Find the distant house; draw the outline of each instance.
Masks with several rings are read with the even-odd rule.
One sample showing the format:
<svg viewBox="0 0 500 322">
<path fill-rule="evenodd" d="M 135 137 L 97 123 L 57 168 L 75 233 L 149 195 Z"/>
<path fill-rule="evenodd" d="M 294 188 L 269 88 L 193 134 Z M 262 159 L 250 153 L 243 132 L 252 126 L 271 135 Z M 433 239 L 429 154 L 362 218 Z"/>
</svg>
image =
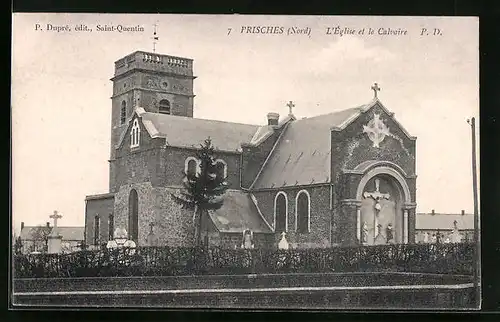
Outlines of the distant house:
<svg viewBox="0 0 500 322">
<path fill-rule="evenodd" d="M 460 214 L 444 213 L 436 213 L 433 209 L 431 213 L 417 213 L 416 220 L 415 238 L 416 242 L 424 242 L 425 238 L 424 236 L 427 232 L 427 238 L 428 242 L 432 242 L 433 236 L 435 236 L 439 233 L 441 237 L 441 241 L 444 243 L 453 230 L 455 220 L 457 223 L 457 228 L 463 237 L 462 241 L 473 241 L 474 235 L 474 218 L 473 214 L 465 213 L 464 209 Z"/>
<path fill-rule="evenodd" d="M 45 226 L 25 226 L 23 221 L 21 227 L 20 236 L 23 247 L 22 248 L 22 253 L 43 252 L 47 251 L 47 238 L 51 233 L 53 228 L 48 221 Z M 57 228 L 58 234 L 62 236 L 62 248 L 63 252 L 73 252 L 81 249 L 81 245 L 84 240 L 84 227 L 78 227 L 58 226 Z"/>
</svg>

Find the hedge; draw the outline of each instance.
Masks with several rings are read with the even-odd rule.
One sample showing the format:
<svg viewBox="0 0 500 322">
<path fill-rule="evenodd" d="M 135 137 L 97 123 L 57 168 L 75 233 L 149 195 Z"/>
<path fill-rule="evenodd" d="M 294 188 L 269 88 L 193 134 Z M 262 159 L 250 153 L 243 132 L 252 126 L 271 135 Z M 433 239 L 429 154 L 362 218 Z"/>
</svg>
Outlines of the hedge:
<svg viewBox="0 0 500 322">
<path fill-rule="evenodd" d="M 155 247 L 140 247 L 132 249 L 99 250 L 93 251 L 86 250 L 67 254 L 42 254 L 14 255 L 14 278 L 73 277 L 145 276 L 167 276 L 221 274 L 321 273 L 336 272 L 379 272 L 383 271 L 460 274 L 471 275 L 473 271 L 474 244 L 461 243 L 459 244 L 405 244 L 280 250 L 266 249 L 228 249 L 213 247 L 209 248 Z"/>
</svg>

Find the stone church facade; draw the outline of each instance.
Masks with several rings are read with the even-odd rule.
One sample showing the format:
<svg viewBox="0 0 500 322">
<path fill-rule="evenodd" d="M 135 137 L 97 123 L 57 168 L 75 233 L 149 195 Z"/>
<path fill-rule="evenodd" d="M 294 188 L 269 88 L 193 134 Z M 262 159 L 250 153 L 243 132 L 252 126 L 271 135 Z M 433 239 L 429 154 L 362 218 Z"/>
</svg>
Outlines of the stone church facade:
<svg viewBox="0 0 500 322">
<path fill-rule="evenodd" d="M 241 245 L 243 231 L 251 230 L 256 247 L 276 247 L 283 231 L 291 247 L 302 248 L 347 245 L 415 242 L 415 194 L 416 188 L 415 155 L 416 138 L 409 135 L 377 97 L 378 86 L 374 86 L 375 97 L 365 105 L 309 118 L 297 119 L 292 113 L 290 101 L 290 114 L 282 118 L 276 113 L 269 113 L 264 125 L 242 124 L 194 118 L 193 63 L 191 59 L 137 51 L 115 62 L 112 103 L 111 146 L 109 165 L 109 193 L 86 196 L 85 237 L 87 245 L 101 245 L 112 239 L 115 228 L 125 228 L 137 245 L 192 246 L 194 231 L 191 212 L 182 209 L 172 201 L 171 195 L 180 192 L 184 171 L 197 171 L 196 149 L 207 137 L 211 138 L 217 152 L 219 175 L 226 177 L 229 186 L 222 209 L 210 213 L 202 225 L 202 231 L 211 245 L 234 248 Z"/>
</svg>

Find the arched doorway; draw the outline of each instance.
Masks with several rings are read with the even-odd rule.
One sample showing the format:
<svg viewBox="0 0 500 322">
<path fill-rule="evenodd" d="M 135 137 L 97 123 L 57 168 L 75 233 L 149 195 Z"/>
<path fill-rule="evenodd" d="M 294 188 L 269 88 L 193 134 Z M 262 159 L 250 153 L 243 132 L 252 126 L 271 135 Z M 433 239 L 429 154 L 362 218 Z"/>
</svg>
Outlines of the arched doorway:
<svg viewBox="0 0 500 322">
<path fill-rule="evenodd" d="M 129 216 L 128 220 L 129 234 L 129 238 L 133 240 L 137 243 L 138 241 L 138 195 L 136 190 L 132 189 L 129 196 Z"/>
<path fill-rule="evenodd" d="M 360 218 L 362 234 L 362 242 L 367 245 L 393 243 L 403 243 L 403 233 L 401 228 L 403 225 L 403 210 L 400 190 L 397 185 L 391 177 L 387 175 L 379 175 L 370 179 L 365 186 L 362 197 L 361 204 L 361 214 Z"/>
<path fill-rule="evenodd" d="M 402 175 L 397 171 L 390 167 L 382 166 L 384 167 L 376 167 L 366 173 L 361 180 L 358 187 L 356 196 L 360 204 L 357 213 L 357 235 L 358 239 L 362 244 L 369 245 L 393 243 L 407 243 L 409 231 L 408 218 L 408 212 L 405 207 L 411 203 L 410 191 L 406 181 Z"/>
</svg>

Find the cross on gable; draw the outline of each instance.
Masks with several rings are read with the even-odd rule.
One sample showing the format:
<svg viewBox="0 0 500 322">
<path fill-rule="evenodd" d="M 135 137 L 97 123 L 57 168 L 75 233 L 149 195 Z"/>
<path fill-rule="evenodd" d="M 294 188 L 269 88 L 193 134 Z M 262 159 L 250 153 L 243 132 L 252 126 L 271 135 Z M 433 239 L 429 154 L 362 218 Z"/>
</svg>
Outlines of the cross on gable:
<svg viewBox="0 0 500 322">
<path fill-rule="evenodd" d="M 374 97 L 377 98 L 377 92 L 380 91 L 380 88 L 377 83 L 374 83 L 374 86 L 373 84 L 371 88 L 374 92 Z"/>
<path fill-rule="evenodd" d="M 375 191 L 371 192 L 364 192 L 363 196 L 365 197 L 363 198 L 371 198 L 375 200 L 377 202 L 382 199 L 387 199 L 387 201 L 390 197 L 390 194 L 386 193 L 381 193 L 380 190 L 380 181 L 377 177 L 377 179 L 375 179 Z"/>
<path fill-rule="evenodd" d="M 289 101 L 286 105 L 288 108 L 289 106 L 289 113 L 290 115 L 294 113 L 292 113 L 292 108 L 295 107 L 295 103 L 294 105 L 293 101 Z"/>
</svg>

